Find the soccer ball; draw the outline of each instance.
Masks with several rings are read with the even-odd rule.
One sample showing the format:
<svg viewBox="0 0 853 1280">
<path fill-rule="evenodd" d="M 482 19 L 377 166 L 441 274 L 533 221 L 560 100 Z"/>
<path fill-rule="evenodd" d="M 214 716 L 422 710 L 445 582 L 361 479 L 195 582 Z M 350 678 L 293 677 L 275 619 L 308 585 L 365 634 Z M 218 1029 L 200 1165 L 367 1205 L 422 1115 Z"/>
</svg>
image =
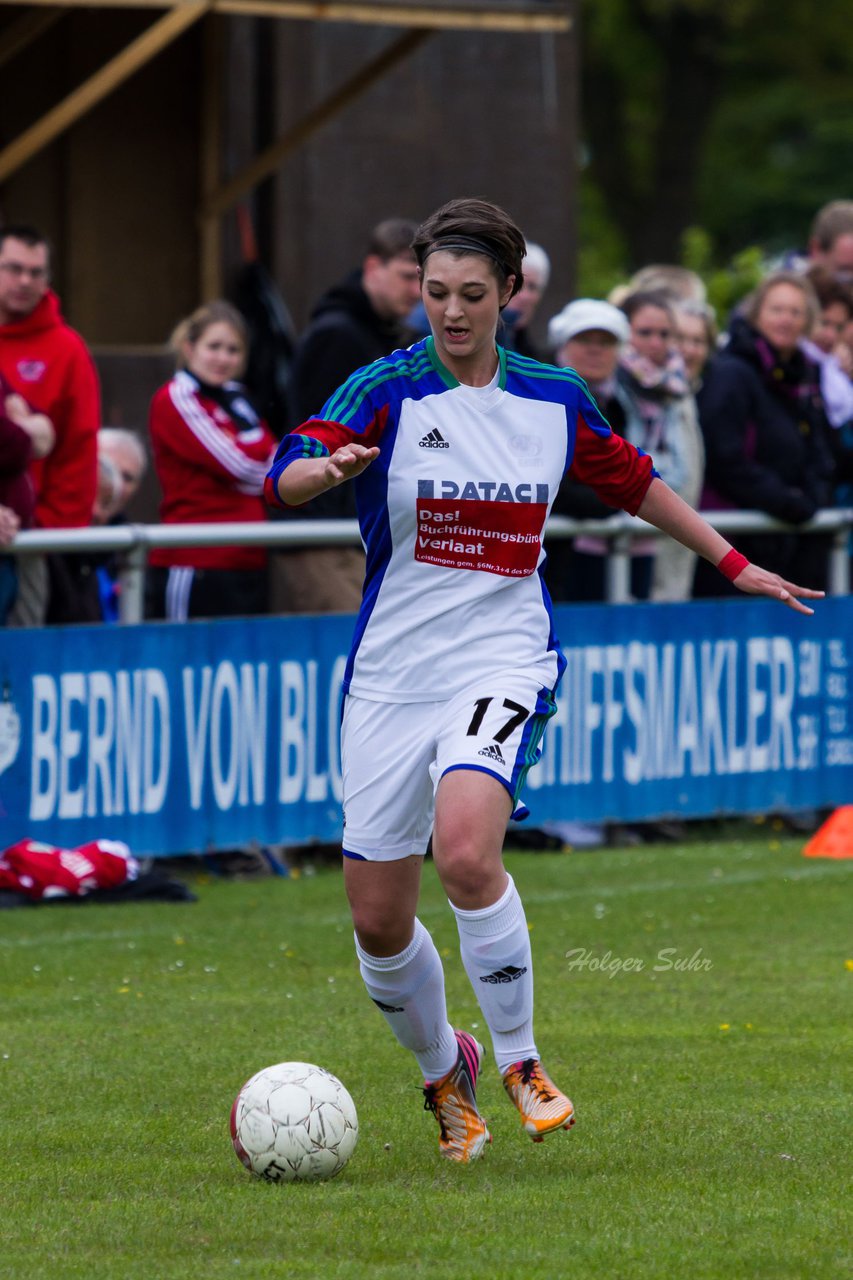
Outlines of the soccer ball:
<svg viewBox="0 0 853 1280">
<path fill-rule="evenodd" d="M 246 1082 L 235 1099 L 231 1112 L 230 1127 L 233 1146 L 238 1157 L 249 1171 L 269 1181 L 317 1181 L 333 1177 L 344 1168 L 357 1143 L 358 1123 L 355 1106 L 349 1092 L 333 1074 L 315 1065 L 301 1062 L 287 1062 L 264 1068 Z"/>
</svg>

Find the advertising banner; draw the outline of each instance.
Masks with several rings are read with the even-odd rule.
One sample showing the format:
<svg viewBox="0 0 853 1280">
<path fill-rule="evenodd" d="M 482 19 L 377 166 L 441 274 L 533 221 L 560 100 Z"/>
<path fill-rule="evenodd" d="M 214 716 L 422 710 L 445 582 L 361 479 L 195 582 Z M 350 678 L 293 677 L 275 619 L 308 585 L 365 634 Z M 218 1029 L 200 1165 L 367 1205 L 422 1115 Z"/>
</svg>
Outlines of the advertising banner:
<svg viewBox="0 0 853 1280">
<path fill-rule="evenodd" d="M 338 736 L 340 685 L 353 624 L 351 617 L 325 616 L 0 632 L 0 847 L 26 836 L 69 847 L 100 836 L 126 840 L 137 854 L 165 855 L 238 847 L 250 842 L 294 844 L 340 840 L 342 825 Z M 617 820 L 777 811 L 850 803 L 853 786 L 853 597 L 821 601 L 812 619 L 759 599 L 689 604 L 559 607 L 555 618 L 567 661 L 556 713 L 547 730 L 542 761 L 529 775 L 526 797 L 534 824 L 556 819 Z"/>
</svg>

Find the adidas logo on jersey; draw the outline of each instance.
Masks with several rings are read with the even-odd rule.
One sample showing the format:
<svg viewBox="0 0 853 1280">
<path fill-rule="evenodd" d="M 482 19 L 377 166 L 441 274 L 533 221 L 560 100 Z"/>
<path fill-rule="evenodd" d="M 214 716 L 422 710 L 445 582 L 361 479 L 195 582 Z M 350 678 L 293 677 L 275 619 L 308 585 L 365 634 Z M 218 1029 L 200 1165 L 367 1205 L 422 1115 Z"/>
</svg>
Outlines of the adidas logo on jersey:
<svg viewBox="0 0 853 1280">
<path fill-rule="evenodd" d="M 419 441 L 419 447 L 427 449 L 449 449 L 449 443 L 445 441 L 438 429 L 434 429 L 425 436 Z"/>
<path fill-rule="evenodd" d="M 479 755 L 495 761 L 504 764 L 505 760 L 498 744 L 489 744 L 478 752 Z"/>
<path fill-rule="evenodd" d="M 495 985 L 500 984 L 507 984 L 515 981 L 521 978 L 527 971 L 527 967 L 517 967 L 508 965 L 503 968 L 488 975 L 481 975 L 478 979 L 482 982 Z"/>
</svg>

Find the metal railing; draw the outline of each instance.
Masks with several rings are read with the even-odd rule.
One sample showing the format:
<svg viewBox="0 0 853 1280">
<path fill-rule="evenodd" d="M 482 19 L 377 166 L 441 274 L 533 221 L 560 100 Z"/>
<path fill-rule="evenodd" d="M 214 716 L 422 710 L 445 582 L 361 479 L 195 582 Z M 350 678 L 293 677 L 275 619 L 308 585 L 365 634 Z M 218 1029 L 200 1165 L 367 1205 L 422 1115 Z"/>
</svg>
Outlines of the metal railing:
<svg viewBox="0 0 853 1280">
<path fill-rule="evenodd" d="M 0 548 L 0 554 L 23 556 L 56 552 L 121 553 L 120 622 L 139 623 L 144 617 L 144 580 L 149 549 L 227 545 L 264 546 L 275 549 L 310 546 L 355 545 L 360 539 L 356 520 L 293 520 L 267 522 L 166 525 L 130 524 L 95 528 L 63 530 L 31 530 L 18 534 L 11 544 Z M 832 535 L 829 562 L 828 591 L 834 595 L 850 594 L 851 580 L 849 538 L 853 523 L 853 508 L 824 509 L 805 525 L 794 527 L 756 511 L 702 511 L 703 517 L 722 534 L 792 532 L 806 536 L 816 534 Z M 581 534 L 603 538 L 612 544 L 608 554 L 606 597 L 609 603 L 630 602 L 631 544 L 639 538 L 668 536 L 640 519 L 618 513 L 603 520 L 579 520 L 553 515 L 545 529 L 545 540 L 573 538 Z"/>
</svg>

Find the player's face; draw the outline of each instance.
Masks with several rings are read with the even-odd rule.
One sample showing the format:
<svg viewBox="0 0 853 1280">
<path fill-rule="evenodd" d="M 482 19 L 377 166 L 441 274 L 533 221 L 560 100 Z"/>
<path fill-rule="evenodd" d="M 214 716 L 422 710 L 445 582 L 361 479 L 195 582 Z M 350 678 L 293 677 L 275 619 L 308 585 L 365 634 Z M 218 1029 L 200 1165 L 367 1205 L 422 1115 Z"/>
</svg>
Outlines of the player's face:
<svg viewBox="0 0 853 1280">
<path fill-rule="evenodd" d="M 470 382 L 473 376 L 479 383 L 482 376 L 488 381 L 495 371 L 495 338 L 500 309 L 509 299 L 514 281 L 512 276 L 501 290 L 489 259 L 479 254 L 455 255 L 447 251 L 436 251 L 427 257 L 423 273 L 423 301 L 439 358 L 461 382 Z"/>
<path fill-rule="evenodd" d="M 763 298 L 756 321 L 756 328 L 777 350 L 784 357 L 791 354 L 805 331 L 808 319 L 808 309 L 804 293 L 794 285 L 782 282 L 771 287 Z"/>
<path fill-rule="evenodd" d="M 32 246 L 10 236 L 3 243 L 0 253 L 0 311 L 12 319 L 29 315 L 43 298 L 48 288 L 49 278 L 48 248 L 44 244 Z"/>
<path fill-rule="evenodd" d="M 206 328 L 194 344 L 186 344 L 185 351 L 188 370 L 201 381 L 213 386 L 221 386 L 240 375 L 243 368 L 245 352 L 241 337 L 227 322 L 217 321 Z"/>
</svg>

